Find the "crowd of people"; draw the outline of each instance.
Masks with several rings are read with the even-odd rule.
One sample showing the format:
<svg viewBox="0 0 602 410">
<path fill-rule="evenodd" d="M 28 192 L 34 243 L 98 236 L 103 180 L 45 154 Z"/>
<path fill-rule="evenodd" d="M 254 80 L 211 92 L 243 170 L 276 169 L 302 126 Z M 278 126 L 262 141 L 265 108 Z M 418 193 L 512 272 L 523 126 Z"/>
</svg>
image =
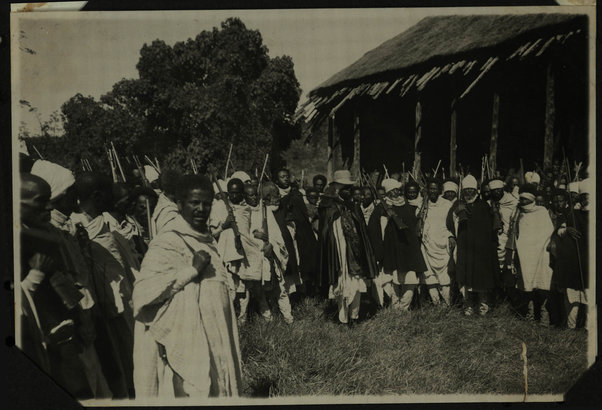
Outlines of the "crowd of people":
<svg viewBox="0 0 602 410">
<path fill-rule="evenodd" d="M 54 162 L 22 156 L 20 166 L 20 231 L 21 269 L 19 273 L 21 347 L 41 367 L 78 399 L 100 398 L 237 396 L 241 391 L 242 366 L 238 330 L 248 319 L 271 321 L 277 316 L 293 327 L 296 319 L 290 306 L 307 297 L 329 300 L 336 309 L 336 321 L 353 328 L 366 301 L 378 307 L 408 311 L 427 304 L 454 306 L 465 316 L 484 316 L 501 303 L 508 304 L 518 317 L 557 327 L 577 328 L 587 305 L 585 292 L 588 287 L 588 223 L 589 195 L 595 187 L 591 178 L 571 183 L 558 167 L 540 176 L 535 172 L 479 181 L 471 174 L 443 181 L 430 175 L 420 184 L 407 173 L 354 181 L 349 170 L 336 170 L 331 181 L 319 174 L 306 186 L 282 168 L 272 175 L 251 176 L 240 169 L 224 180 L 198 174 L 182 175 L 173 170 L 159 171 L 148 165 L 117 182 L 108 175 L 87 171 L 76 174 Z"/>
</svg>

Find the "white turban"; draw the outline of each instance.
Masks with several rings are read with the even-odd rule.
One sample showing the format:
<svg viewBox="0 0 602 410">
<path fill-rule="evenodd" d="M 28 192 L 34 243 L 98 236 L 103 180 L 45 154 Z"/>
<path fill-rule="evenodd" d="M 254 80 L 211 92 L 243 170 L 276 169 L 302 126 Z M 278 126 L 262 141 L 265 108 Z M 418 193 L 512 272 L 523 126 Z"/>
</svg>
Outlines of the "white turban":
<svg viewBox="0 0 602 410">
<path fill-rule="evenodd" d="M 459 188 L 458 186 L 455 182 L 451 181 L 447 181 L 443 183 L 443 191 L 444 193 L 450 191 L 456 192 L 457 193 Z"/>
<path fill-rule="evenodd" d="M 244 183 L 246 183 L 250 181 L 251 179 L 249 175 L 246 172 L 242 171 L 235 171 L 230 178 L 231 179 L 237 178 L 241 180 Z"/>
<path fill-rule="evenodd" d="M 570 182 L 569 185 L 569 192 L 572 192 L 579 193 L 579 182 Z"/>
<path fill-rule="evenodd" d="M 579 182 L 579 192 L 580 194 L 584 193 L 591 194 L 594 188 L 592 185 L 592 180 L 591 178 L 587 178 Z"/>
<path fill-rule="evenodd" d="M 489 181 L 488 185 L 491 190 L 498 189 L 503 189 L 504 185 L 503 181 L 502 181 L 498 179 L 494 179 L 490 181 Z"/>
<path fill-rule="evenodd" d="M 75 177 L 71 171 L 57 164 L 44 160 L 37 160 L 34 164 L 31 170 L 31 174 L 37 175 L 45 180 L 50 185 L 51 191 L 51 201 L 63 194 L 70 187 L 75 183 Z"/>
<path fill-rule="evenodd" d="M 159 175 L 155 169 L 149 165 L 144 165 L 144 168 L 145 176 L 148 182 L 151 183 L 159 178 Z"/>
<path fill-rule="evenodd" d="M 477 189 L 478 185 L 477 181 L 475 177 L 469 174 L 462 180 L 462 188 L 465 189 L 469 188 L 476 189 Z"/>
<path fill-rule="evenodd" d="M 394 189 L 399 188 L 402 186 L 401 182 L 391 178 L 387 178 L 382 181 L 381 185 L 385 190 L 386 194 L 387 193 Z"/>
<path fill-rule="evenodd" d="M 527 172 L 525 175 L 525 179 L 526 183 L 539 184 L 540 180 L 540 176 L 535 172 Z"/>
</svg>

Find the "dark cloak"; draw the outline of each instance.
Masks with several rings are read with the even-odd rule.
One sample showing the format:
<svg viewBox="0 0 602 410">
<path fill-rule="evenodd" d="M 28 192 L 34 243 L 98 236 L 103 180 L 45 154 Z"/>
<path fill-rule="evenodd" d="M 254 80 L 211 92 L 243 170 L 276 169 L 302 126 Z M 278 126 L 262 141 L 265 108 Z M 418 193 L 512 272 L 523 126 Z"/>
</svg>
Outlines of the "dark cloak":
<svg viewBox="0 0 602 410">
<path fill-rule="evenodd" d="M 576 240 L 567 233 L 563 236 L 556 239 L 556 257 L 554 260 L 554 282 L 560 288 L 567 288 L 579 290 L 585 290 L 588 286 L 589 268 L 588 249 L 588 229 L 589 215 L 588 211 L 574 210 L 571 216 L 570 211 L 565 220 L 567 227 L 575 227 L 581 234 L 581 238 Z M 579 268 L 579 261 L 581 264 L 581 272 Z"/>
<path fill-rule="evenodd" d="M 319 245 L 314 233 L 309 217 L 308 210 L 301 194 L 298 190 L 291 189 L 290 193 L 282 197 L 279 210 L 283 218 L 287 221 L 293 221 L 295 225 L 295 241 L 296 239 L 299 255 L 299 265 L 298 270 L 303 281 L 314 281 L 318 269 L 318 261 Z"/>
<path fill-rule="evenodd" d="M 483 291 L 494 289 L 496 281 L 499 276 L 499 264 L 497 258 L 497 234 L 494 228 L 494 219 L 492 211 L 489 205 L 481 199 L 476 199 L 473 203 L 467 204 L 468 218 L 459 222 L 457 236 L 457 247 L 456 278 L 459 285 Z"/>
<path fill-rule="evenodd" d="M 395 223 L 387 223 L 384 234 L 384 239 L 381 233 L 380 218 L 387 215 L 383 205 L 379 204 L 375 209 L 369 221 L 369 226 L 370 236 L 375 244 L 376 254 L 381 265 L 386 271 L 391 272 L 395 270 L 399 272 L 405 272 L 409 271 L 422 272 L 426 271 L 426 265 L 420 247 L 420 241 L 416 234 L 416 226 L 418 221 L 416 217 L 416 211 L 417 207 L 407 203 L 402 206 L 391 206 L 392 210 L 400 217 L 407 228 L 402 229 L 398 229 Z"/>
<path fill-rule="evenodd" d="M 299 271 L 299 265 L 297 259 L 293 238 L 290 233 L 287 224 L 290 219 L 287 219 L 288 216 L 286 210 L 281 206 L 277 210 L 273 212 L 276 221 L 280 229 L 289 257 L 284 272 L 284 276 L 292 275 L 298 278 L 300 274 Z"/>
<path fill-rule="evenodd" d="M 359 275 L 367 279 L 373 279 L 377 274 L 378 270 L 376 260 L 363 215 L 360 212 L 358 204 L 344 203 L 341 199 L 323 196 L 319 206 L 320 270 L 319 269 L 318 283 L 323 289 L 327 289 L 329 285 L 336 286 L 340 271 L 340 267 L 333 227 L 334 221 L 341 216 L 343 212 L 348 211 L 358 236 L 357 237 L 357 245 L 355 252 L 347 243 L 347 252 L 353 252 L 353 256 L 360 269 Z"/>
</svg>

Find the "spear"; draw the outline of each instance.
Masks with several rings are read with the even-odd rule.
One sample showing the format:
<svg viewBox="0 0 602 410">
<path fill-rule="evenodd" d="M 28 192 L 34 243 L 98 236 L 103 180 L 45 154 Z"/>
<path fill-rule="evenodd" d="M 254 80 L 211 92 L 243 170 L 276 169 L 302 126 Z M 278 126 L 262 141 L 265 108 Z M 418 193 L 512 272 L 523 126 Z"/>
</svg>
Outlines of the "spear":
<svg viewBox="0 0 602 410">
<path fill-rule="evenodd" d="M 389 178 L 389 174 L 387 168 L 385 164 L 383 164 L 383 168 L 385 172 L 385 178 Z"/>
<path fill-rule="evenodd" d="M 88 159 L 86 157 L 85 162 L 89 171 L 92 172 L 93 170 L 90 163 Z"/>
<path fill-rule="evenodd" d="M 123 182 L 126 182 L 126 180 L 121 164 L 115 148 L 113 143 L 111 140 L 111 145 L 115 159 L 119 169 L 120 173 L 122 177 Z"/>
<path fill-rule="evenodd" d="M 300 181 L 301 188 L 304 188 L 305 171 L 305 169 L 302 169 L 301 178 L 301 183 Z"/>
<path fill-rule="evenodd" d="M 157 167 L 147 155 L 144 156 L 144 157 L 148 164 L 158 173 L 160 173 L 159 169 Z"/>
<path fill-rule="evenodd" d="M 434 177 L 436 177 L 441 163 L 441 158 L 438 162 L 438 163 L 435 170 L 434 171 Z"/>
<path fill-rule="evenodd" d="M 161 172 L 161 170 L 159 162 L 156 156 L 153 158 L 155 159 L 156 167 L 159 173 Z"/>
<path fill-rule="evenodd" d="M 40 159 L 44 160 L 44 158 L 40 153 L 34 144 L 31 144 L 33 148 L 36 152 L 40 158 Z"/>
<path fill-rule="evenodd" d="M 224 176 L 224 180 L 227 179 L 228 172 L 228 168 L 230 163 L 231 156 L 233 145 L 231 142 L 228 155 L 226 163 L 225 171 Z"/>
<path fill-rule="evenodd" d="M 117 175 L 114 162 L 111 151 L 110 149 L 107 149 L 107 153 L 113 179 L 114 183 L 117 183 L 118 181 Z"/>
</svg>

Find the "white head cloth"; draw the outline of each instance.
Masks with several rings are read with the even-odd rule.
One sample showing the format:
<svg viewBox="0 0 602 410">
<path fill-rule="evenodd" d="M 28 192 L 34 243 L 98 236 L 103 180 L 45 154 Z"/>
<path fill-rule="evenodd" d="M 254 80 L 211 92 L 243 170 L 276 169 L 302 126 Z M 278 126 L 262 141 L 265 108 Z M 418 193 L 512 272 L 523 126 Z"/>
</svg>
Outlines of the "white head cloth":
<svg viewBox="0 0 602 410">
<path fill-rule="evenodd" d="M 57 164 L 44 160 L 37 160 L 34 164 L 31 170 L 31 174 L 37 175 L 45 180 L 50 185 L 51 191 L 51 201 L 63 194 L 70 187 L 75 183 L 75 177 L 71 171 Z"/>
<path fill-rule="evenodd" d="M 459 188 L 458 186 L 455 182 L 451 181 L 447 181 L 443 183 L 443 191 L 444 193 L 450 191 L 456 192 L 457 193 Z"/>
<path fill-rule="evenodd" d="M 402 184 L 398 181 L 392 178 L 386 178 L 388 179 L 384 179 L 381 183 L 381 186 L 384 188 L 386 193 L 387 193 L 394 189 L 399 188 L 400 188 Z"/>
<path fill-rule="evenodd" d="M 593 183 L 591 178 L 587 178 L 579 182 L 579 192 L 580 194 L 584 193 L 591 194 L 594 189 Z"/>
<path fill-rule="evenodd" d="M 469 174 L 462 180 L 462 185 L 463 189 L 471 188 L 473 189 L 477 189 L 478 185 L 477 181 L 475 177 Z"/>
<path fill-rule="evenodd" d="M 572 192 L 579 193 L 579 182 L 570 182 L 569 185 L 569 192 Z"/>
<path fill-rule="evenodd" d="M 488 185 L 491 190 L 498 189 L 503 189 L 504 185 L 503 181 L 502 181 L 498 179 L 494 179 L 490 181 L 489 181 Z"/>
<path fill-rule="evenodd" d="M 235 171 L 230 178 L 231 179 L 237 178 L 241 180 L 244 183 L 246 183 L 250 181 L 251 179 L 249 175 L 246 172 L 242 171 Z"/>
<path fill-rule="evenodd" d="M 539 184 L 540 182 L 540 176 L 535 172 L 527 172 L 525 175 L 525 179 L 526 183 Z"/>
</svg>

